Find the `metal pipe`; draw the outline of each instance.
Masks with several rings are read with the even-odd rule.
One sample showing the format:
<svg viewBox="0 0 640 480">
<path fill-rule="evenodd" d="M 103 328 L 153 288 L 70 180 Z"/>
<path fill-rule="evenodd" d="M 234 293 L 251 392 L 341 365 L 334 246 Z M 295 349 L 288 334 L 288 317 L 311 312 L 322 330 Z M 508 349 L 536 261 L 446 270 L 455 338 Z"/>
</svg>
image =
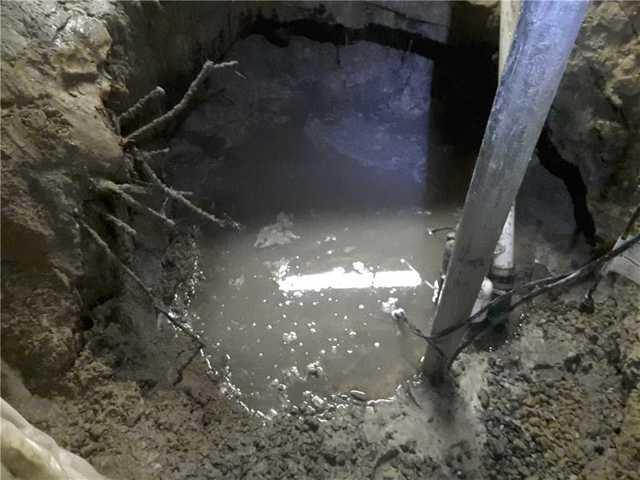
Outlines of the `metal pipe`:
<svg viewBox="0 0 640 480">
<path fill-rule="evenodd" d="M 557 89 L 589 3 L 588 0 L 564 1 L 542 1 L 528 0 L 523 3 L 521 14 L 507 61 L 494 101 L 472 179 L 469 188 L 452 258 L 432 328 L 433 335 L 469 316 L 484 277 L 490 268 L 496 243 L 523 178 Z M 443 354 L 428 346 L 423 363 L 423 374 L 435 383 L 443 378 L 451 357 L 462 340 L 464 330 L 458 330 L 438 341 L 438 345 Z"/>
</svg>

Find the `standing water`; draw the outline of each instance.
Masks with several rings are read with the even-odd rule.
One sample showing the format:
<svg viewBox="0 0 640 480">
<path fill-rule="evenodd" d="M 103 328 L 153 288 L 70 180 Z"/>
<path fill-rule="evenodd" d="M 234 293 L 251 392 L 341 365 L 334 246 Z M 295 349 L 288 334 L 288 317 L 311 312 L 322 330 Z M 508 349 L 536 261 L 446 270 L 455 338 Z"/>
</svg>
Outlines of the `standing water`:
<svg viewBox="0 0 640 480">
<path fill-rule="evenodd" d="M 444 238 L 427 234 L 430 228 L 455 225 L 472 156 L 454 159 L 435 149 L 427 156 L 428 123 L 431 61 L 365 42 L 342 49 L 340 65 L 336 65 L 334 48 L 297 38 L 287 49 L 274 48 L 258 37 L 251 37 L 237 46 L 230 58 L 238 59 L 247 82 L 226 78 L 224 99 L 216 94 L 187 119 L 173 145 L 173 167 L 181 173 L 173 180 L 179 188 L 193 191 L 199 203 L 230 213 L 246 227 L 240 232 L 211 232 L 201 243 L 203 277 L 191 307 L 196 329 L 201 330 L 218 367 L 224 366 L 226 384 L 250 407 L 265 412 L 308 397 L 320 409 L 327 395 L 360 389 L 370 398 L 390 397 L 398 383 L 415 372 L 425 347 L 422 341 L 408 333 L 391 313 L 402 308 L 412 323 L 428 332 L 434 311 L 432 286 L 439 277 Z M 464 167 L 447 177 L 443 162 Z"/>
</svg>

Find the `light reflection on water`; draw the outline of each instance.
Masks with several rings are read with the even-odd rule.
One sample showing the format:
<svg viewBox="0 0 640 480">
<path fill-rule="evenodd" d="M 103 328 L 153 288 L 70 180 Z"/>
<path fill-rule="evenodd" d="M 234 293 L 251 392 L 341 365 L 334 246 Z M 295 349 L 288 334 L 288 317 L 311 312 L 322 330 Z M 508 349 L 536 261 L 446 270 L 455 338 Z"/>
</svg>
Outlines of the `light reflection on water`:
<svg viewBox="0 0 640 480">
<path fill-rule="evenodd" d="M 335 290 L 377 288 L 415 288 L 421 284 L 422 280 L 418 272 L 413 270 L 384 271 L 363 273 L 355 272 L 346 272 L 344 268 L 338 267 L 330 271 L 316 274 L 296 275 L 288 276 L 277 282 L 280 289 L 285 292 L 298 291 L 318 291 L 330 289 Z"/>
<path fill-rule="evenodd" d="M 428 227 L 452 221 L 452 211 L 435 212 L 429 215 L 411 210 L 365 215 L 308 214 L 295 219 L 289 227 L 298 238 L 264 248 L 256 247 L 256 239 L 262 230 L 258 227 L 219 236 L 202 250 L 206 278 L 200 285 L 192 307 L 214 355 L 214 364 L 225 365 L 233 392 L 249 406 L 267 412 L 289 401 L 298 402 L 312 394 L 324 399 L 329 394 L 357 389 L 364 391 L 372 398 L 388 397 L 400 381 L 414 373 L 424 349 L 422 341 L 408 335 L 392 318 L 386 305 L 391 297 L 421 329 L 427 330 L 434 310 L 429 283 L 437 279 L 442 242 L 439 237 L 425 234 Z"/>
</svg>

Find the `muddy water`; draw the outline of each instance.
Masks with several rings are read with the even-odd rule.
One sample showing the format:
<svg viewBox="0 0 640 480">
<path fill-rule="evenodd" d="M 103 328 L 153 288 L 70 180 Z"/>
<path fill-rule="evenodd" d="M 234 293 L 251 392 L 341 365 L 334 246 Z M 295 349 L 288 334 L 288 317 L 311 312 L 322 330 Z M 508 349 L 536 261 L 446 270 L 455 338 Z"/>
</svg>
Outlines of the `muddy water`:
<svg viewBox="0 0 640 480">
<path fill-rule="evenodd" d="M 193 192 L 199 205 L 230 214 L 247 228 L 240 232 L 221 232 L 207 228 L 201 245 L 204 280 L 199 284 L 192 311 L 212 350 L 214 367 L 224 366 L 229 390 L 238 394 L 248 406 L 265 412 L 316 395 L 315 404 L 332 393 L 362 390 L 371 398 L 390 396 L 401 379 L 414 373 L 426 346 L 402 330 L 389 312 L 401 307 L 412 322 L 428 332 L 434 309 L 431 284 L 439 277 L 443 236 L 427 236 L 428 228 L 455 225 L 474 158 L 469 149 L 440 142 L 439 119 L 429 116 L 432 61 L 364 42 L 341 48 L 341 63 L 336 65 L 334 46 L 293 38 L 288 49 L 278 49 L 257 36 L 239 43 L 229 57 L 239 60 L 246 82 L 242 83 L 237 75 L 217 76 L 209 99 L 187 119 L 172 144 L 173 186 Z"/>
<path fill-rule="evenodd" d="M 434 311 L 431 285 L 438 278 L 442 241 L 440 237 L 427 235 L 428 227 L 453 223 L 452 211 L 398 210 L 365 214 L 310 213 L 293 217 L 280 216 L 280 221 L 262 229 L 254 228 L 221 237 L 203 251 L 206 280 L 201 284 L 194 308 L 218 360 L 228 365 L 229 380 L 242 392 L 245 403 L 263 411 L 278 407 L 285 394 L 294 402 L 300 400 L 305 389 L 321 395 L 358 389 L 364 391 L 373 398 L 389 396 L 400 381 L 414 372 L 424 351 L 424 343 L 406 332 L 390 315 L 392 308 L 402 308 L 415 324 L 427 331 Z"/>
</svg>

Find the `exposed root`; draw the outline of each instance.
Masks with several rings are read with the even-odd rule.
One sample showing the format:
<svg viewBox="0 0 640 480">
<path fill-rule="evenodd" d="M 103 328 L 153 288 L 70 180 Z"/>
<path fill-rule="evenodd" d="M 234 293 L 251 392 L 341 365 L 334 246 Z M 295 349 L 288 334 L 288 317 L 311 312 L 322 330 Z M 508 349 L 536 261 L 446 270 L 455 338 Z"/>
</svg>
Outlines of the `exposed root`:
<svg viewBox="0 0 640 480">
<path fill-rule="evenodd" d="M 175 228 L 175 222 L 158 212 L 142 204 L 133 198 L 118 185 L 108 180 L 102 179 L 95 182 L 96 187 L 99 192 L 107 194 L 114 194 L 120 198 L 131 207 L 158 220 L 171 229 Z"/>
<path fill-rule="evenodd" d="M 180 383 L 183 379 L 184 370 L 191 364 L 198 354 L 202 352 L 202 348 L 198 345 L 193 351 L 189 358 L 178 368 L 176 372 L 177 374 L 175 379 L 172 383 L 172 386 L 175 386 Z"/>
<path fill-rule="evenodd" d="M 128 146 L 141 143 L 167 131 L 176 127 L 183 120 L 185 116 L 195 105 L 197 101 L 197 95 L 202 86 L 211 72 L 218 69 L 235 66 L 238 62 L 234 61 L 216 64 L 211 61 L 207 60 L 204 64 L 200 72 L 191 84 L 179 103 L 166 113 L 144 126 L 135 131 L 123 140 L 123 145 Z"/>
<path fill-rule="evenodd" d="M 146 188 L 142 185 L 130 184 L 117 184 L 117 187 L 122 191 L 129 194 L 136 195 L 149 195 L 151 192 Z"/>
<path fill-rule="evenodd" d="M 143 122 L 149 121 L 162 113 L 162 108 L 161 104 L 167 94 L 162 87 L 157 86 L 150 92 L 117 118 L 117 124 L 121 132 L 129 131 Z"/>
<path fill-rule="evenodd" d="M 169 187 L 160 180 L 153 170 L 142 158 L 138 158 L 138 164 L 142 172 L 159 188 L 169 197 L 211 222 L 221 227 L 231 227 L 235 229 L 239 229 L 239 224 L 231 220 L 227 220 L 221 219 L 201 209 L 188 200 L 179 192 Z"/>
<path fill-rule="evenodd" d="M 128 235 L 132 237 L 137 237 L 137 231 L 132 227 L 125 222 L 118 218 L 106 212 L 101 211 L 102 216 L 111 224 L 117 228 L 123 231 Z"/>
<path fill-rule="evenodd" d="M 148 297 L 157 313 L 162 313 L 173 326 L 192 339 L 198 345 L 198 351 L 205 348 L 205 345 L 196 334 L 195 334 L 183 323 L 177 320 L 175 314 L 159 299 L 154 294 L 150 288 L 146 286 L 142 280 L 125 264 L 121 261 L 99 234 L 86 223 L 76 215 L 76 220 L 85 230 L 91 237 L 94 242 L 100 247 L 110 260 L 120 267 L 139 287 Z"/>
<path fill-rule="evenodd" d="M 143 155 L 144 160 L 151 164 L 154 164 L 164 159 L 169 152 L 170 152 L 170 148 L 166 148 L 162 149 L 149 151 L 138 151 L 137 154 L 139 155 Z"/>
<path fill-rule="evenodd" d="M 155 183 L 142 181 L 136 181 L 136 184 L 140 186 L 141 187 L 155 190 L 159 190 L 159 188 Z M 193 195 L 193 192 L 180 190 L 175 190 L 175 192 L 176 192 L 183 196 L 188 197 Z M 148 192 L 146 193 L 150 193 L 152 192 Z"/>
</svg>

